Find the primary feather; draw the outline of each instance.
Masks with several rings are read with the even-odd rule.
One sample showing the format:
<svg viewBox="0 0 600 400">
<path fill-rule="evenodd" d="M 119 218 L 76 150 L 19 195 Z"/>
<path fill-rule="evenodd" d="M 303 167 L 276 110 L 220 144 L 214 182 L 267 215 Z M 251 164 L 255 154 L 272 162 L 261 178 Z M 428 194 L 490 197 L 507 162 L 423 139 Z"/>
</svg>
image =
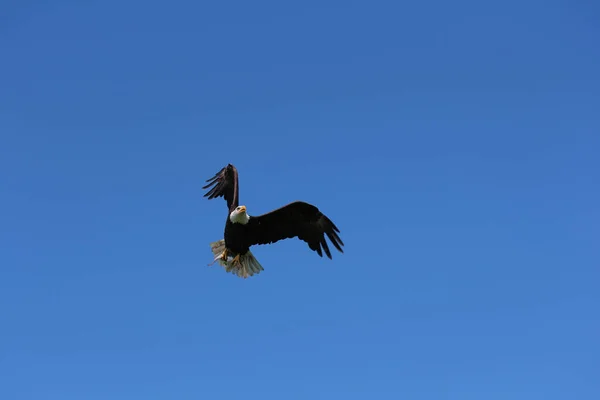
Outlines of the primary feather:
<svg viewBox="0 0 600 400">
<path fill-rule="evenodd" d="M 223 197 L 226 201 L 229 211 L 238 206 L 239 201 L 238 188 L 238 173 L 236 168 L 233 165 L 229 164 L 219 171 L 210 179 L 206 180 L 207 184 L 202 188 L 205 189 L 212 188 L 203 196 L 212 199 L 220 197 Z"/>
</svg>

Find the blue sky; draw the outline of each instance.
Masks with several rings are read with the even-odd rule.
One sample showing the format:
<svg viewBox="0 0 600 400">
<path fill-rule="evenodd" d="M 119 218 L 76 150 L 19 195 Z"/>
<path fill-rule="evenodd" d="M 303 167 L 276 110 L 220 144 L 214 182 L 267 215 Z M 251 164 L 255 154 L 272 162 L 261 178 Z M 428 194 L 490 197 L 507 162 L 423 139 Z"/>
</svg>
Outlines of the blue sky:
<svg viewBox="0 0 600 400">
<path fill-rule="evenodd" d="M 0 244 L 0 397 L 4 399 L 331 399 L 600 399 L 599 293 L 600 99 L 599 7 L 591 2 L 546 1 L 304 2 L 76 1 L 4 1 L 0 18 Z M 211 266 L 210 242 L 221 238 L 226 211 L 224 201 L 203 199 L 203 182 L 230 161 L 240 169 L 241 200 L 251 214 L 261 214 L 298 198 L 315 204 L 337 223 L 346 246 L 333 260 L 321 259 L 298 240 L 254 249 L 266 271 L 245 281 Z"/>
</svg>

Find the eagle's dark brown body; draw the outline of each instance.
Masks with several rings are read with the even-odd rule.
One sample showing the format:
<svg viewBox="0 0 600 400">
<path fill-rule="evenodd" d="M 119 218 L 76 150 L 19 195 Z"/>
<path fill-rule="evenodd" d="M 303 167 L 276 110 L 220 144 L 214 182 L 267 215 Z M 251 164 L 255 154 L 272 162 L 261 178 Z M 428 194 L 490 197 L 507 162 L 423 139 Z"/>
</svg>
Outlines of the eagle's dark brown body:
<svg viewBox="0 0 600 400">
<path fill-rule="evenodd" d="M 235 255 L 240 254 L 245 254 L 250 250 L 252 236 L 247 226 L 239 223 L 232 223 L 228 214 L 224 231 L 224 237 L 226 248 Z"/>
</svg>

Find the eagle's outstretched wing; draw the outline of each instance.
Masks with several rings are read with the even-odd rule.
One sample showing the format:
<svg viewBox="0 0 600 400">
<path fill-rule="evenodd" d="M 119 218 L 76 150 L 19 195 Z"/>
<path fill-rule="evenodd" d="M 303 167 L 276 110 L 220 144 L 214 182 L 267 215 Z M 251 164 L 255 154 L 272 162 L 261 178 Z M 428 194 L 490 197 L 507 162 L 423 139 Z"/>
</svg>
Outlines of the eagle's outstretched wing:
<svg viewBox="0 0 600 400">
<path fill-rule="evenodd" d="M 210 179 L 206 180 L 207 184 L 201 189 L 207 189 L 213 186 L 204 196 L 210 199 L 222 197 L 226 200 L 228 208 L 230 212 L 239 205 L 238 182 L 238 173 L 236 168 L 231 164 L 226 165 Z"/>
<path fill-rule="evenodd" d="M 252 244 L 267 244 L 274 243 L 280 240 L 297 237 L 307 243 L 310 249 L 318 253 L 322 258 L 323 252 L 331 259 L 331 253 L 325 238 L 326 234 L 336 249 L 343 253 L 342 247 L 344 244 L 338 235 L 339 231 L 335 224 L 316 207 L 305 202 L 296 201 L 265 214 L 251 217 L 248 223 L 248 235 Z"/>
</svg>

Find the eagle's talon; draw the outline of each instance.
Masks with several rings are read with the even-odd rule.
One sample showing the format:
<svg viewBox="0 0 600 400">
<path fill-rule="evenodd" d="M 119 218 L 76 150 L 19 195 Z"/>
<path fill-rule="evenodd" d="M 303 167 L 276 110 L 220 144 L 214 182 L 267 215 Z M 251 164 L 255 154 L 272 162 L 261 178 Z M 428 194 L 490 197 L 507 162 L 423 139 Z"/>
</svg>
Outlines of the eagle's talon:
<svg viewBox="0 0 600 400">
<path fill-rule="evenodd" d="M 241 266 L 240 258 L 240 254 L 238 254 L 238 256 L 237 254 L 233 260 L 232 259 L 232 264 L 235 266 Z"/>
</svg>

